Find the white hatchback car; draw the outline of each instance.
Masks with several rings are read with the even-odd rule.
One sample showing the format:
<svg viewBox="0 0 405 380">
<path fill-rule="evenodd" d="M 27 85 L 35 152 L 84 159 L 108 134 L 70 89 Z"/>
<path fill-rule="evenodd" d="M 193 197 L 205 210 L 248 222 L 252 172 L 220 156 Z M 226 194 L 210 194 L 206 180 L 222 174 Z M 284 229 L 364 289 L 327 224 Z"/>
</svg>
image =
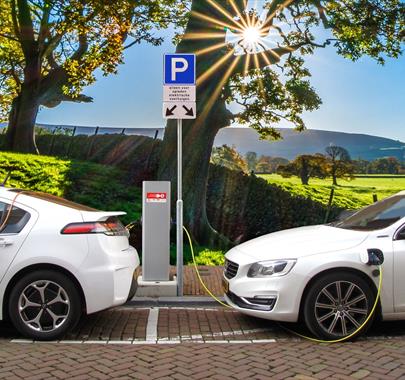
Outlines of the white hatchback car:
<svg viewBox="0 0 405 380">
<path fill-rule="evenodd" d="M 355 332 L 365 321 L 372 308 L 376 298 L 380 272 L 378 268 L 370 263 L 369 258 L 377 262 L 382 254 L 385 259 L 381 295 L 376 313 L 385 320 L 405 319 L 405 191 L 363 209 L 342 221 L 332 224 L 297 228 L 269 234 L 244 243 L 230 250 L 226 255 L 226 264 L 224 275 L 225 298 L 228 304 L 246 314 L 271 320 L 293 322 L 303 320 L 311 332 L 320 338 L 333 339 L 341 338 Z"/>
<path fill-rule="evenodd" d="M 124 303 L 135 295 L 136 283 L 134 273 L 139 264 L 137 251 L 129 245 L 127 229 L 121 224 L 117 217 L 126 213 L 98 211 L 48 194 L 15 189 L 0 188 L 0 303 L 0 319 L 9 318 L 18 331 L 25 336 L 40 340 L 50 340 L 59 338 L 70 328 L 76 324 L 83 312 L 89 314 Z"/>
</svg>

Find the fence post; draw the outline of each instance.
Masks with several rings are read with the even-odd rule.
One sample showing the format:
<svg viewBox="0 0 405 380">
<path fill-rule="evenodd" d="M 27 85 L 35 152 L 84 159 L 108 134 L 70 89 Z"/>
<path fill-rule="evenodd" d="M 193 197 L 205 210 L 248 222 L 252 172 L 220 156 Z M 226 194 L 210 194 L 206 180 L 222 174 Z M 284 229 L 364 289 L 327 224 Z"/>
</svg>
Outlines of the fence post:
<svg viewBox="0 0 405 380">
<path fill-rule="evenodd" d="M 378 197 L 377 194 L 373 194 L 373 203 L 376 203 L 378 201 Z"/>
<path fill-rule="evenodd" d="M 330 214 L 332 204 L 334 196 L 335 188 L 333 187 L 332 186 L 329 199 L 326 213 L 324 221 L 324 225 L 325 224 L 328 222 Z"/>
<path fill-rule="evenodd" d="M 77 129 L 76 125 L 73 129 L 73 130 L 69 144 L 67 149 L 66 156 L 69 157 L 70 151 L 74 138 L 76 131 L 76 127 Z"/>
<path fill-rule="evenodd" d="M 54 143 L 56 131 L 57 128 L 55 127 L 53 130 L 51 140 L 50 147 L 48 153 L 48 155 L 52 155 L 53 147 L 54 147 Z"/>
<path fill-rule="evenodd" d="M 90 140 L 90 144 L 88 150 L 86 158 L 87 159 L 89 158 L 92 152 L 93 147 L 95 138 L 97 135 L 99 130 L 99 126 L 97 126 L 95 130 L 95 132 L 93 136 L 92 135 L 93 139 Z"/>
</svg>

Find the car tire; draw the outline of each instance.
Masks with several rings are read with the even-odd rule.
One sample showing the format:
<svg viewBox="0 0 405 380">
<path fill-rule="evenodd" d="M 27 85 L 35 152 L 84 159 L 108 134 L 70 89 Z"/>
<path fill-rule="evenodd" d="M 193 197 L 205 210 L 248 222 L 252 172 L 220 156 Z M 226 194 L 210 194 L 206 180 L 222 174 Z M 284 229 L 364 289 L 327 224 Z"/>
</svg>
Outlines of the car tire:
<svg viewBox="0 0 405 380">
<path fill-rule="evenodd" d="M 357 334 L 355 335 L 364 334 L 371 325 L 374 317 L 374 314 L 365 325 L 364 324 L 374 305 L 375 301 L 375 295 L 369 284 L 361 277 L 355 274 L 348 272 L 339 271 L 335 273 L 330 273 L 317 279 L 311 284 L 304 300 L 303 315 L 304 313 L 304 321 L 308 329 L 318 338 L 328 340 L 334 340 L 343 338 L 350 335 L 364 325 Z"/>
<path fill-rule="evenodd" d="M 55 340 L 61 338 L 67 331 L 75 326 L 79 320 L 81 315 L 81 300 L 79 292 L 76 286 L 70 278 L 60 272 L 49 270 L 40 270 L 23 276 L 14 286 L 10 294 L 8 309 L 10 319 L 15 328 L 24 336 L 36 340 Z"/>
</svg>

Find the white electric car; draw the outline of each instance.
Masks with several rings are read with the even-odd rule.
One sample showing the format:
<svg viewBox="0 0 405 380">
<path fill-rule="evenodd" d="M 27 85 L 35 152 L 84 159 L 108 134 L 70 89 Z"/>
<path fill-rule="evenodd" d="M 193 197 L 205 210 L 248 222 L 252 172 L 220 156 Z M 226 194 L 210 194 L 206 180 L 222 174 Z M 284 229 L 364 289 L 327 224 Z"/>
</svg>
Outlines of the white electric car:
<svg viewBox="0 0 405 380">
<path fill-rule="evenodd" d="M 119 221 L 117 217 L 126 213 L 120 212 L 102 212 L 48 194 L 14 189 L 0 188 L 0 303 L 0 319 L 9 319 L 20 333 L 27 337 L 40 340 L 50 340 L 59 338 L 78 321 L 82 313 L 91 313 L 124 303 L 134 295 L 136 288 L 135 269 L 140 265 L 137 251 L 129 245 L 128 232 Z"/>
<path fill-rule="evenodd" d="M 333 224 L 297 228 L 269 234 L 244 243 L 230 250 L 226 255 L 226 264 L 223 278 L 227 303 L 241 312 L 253 316 L 278 321 L 295 322 L 302 319 L 312 333 L 321 338 L 335 339 L 347 336 L 364 324 L 375 302 L 378 288 L 380 271 L 378 266 L 369 264 L 377 264 L 383 255 L 385 261 L 383 265 L 381 294 L 376 314 L 385 320 L 405 319 L 405 191 L 363 209 L 342 221 Z"/>
</svg>

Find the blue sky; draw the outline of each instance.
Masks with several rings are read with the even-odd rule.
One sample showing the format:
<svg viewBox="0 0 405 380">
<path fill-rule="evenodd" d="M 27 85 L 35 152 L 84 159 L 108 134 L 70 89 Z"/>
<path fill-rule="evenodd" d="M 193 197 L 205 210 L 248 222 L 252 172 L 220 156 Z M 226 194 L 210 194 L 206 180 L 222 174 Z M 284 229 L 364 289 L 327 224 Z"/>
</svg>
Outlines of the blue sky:
<svg viewBox="0 0 405 380">
<path fill-rule="evenodd" d="M 318 50 L 315 55 L 307 58 L 307 66 L 312 73 L 311 82 L 324 102 L 319 110 L 303 115 L 308 128 L 371 134 L 405 141 L 405 55 L 397 60 L 388 60 L 385 66 L 378 65 L 370 59 L 364 58 L 354 63 L 337 55 L 332 48 Z M 98 80 L 95 84 L 85 89 L 86 94 L 94 97 L 94 103 L 88 104 L 64 103 L 53 109 L 42 109 L 38 116 L 38 123 L 101 126 L 132 127 L 161 127 L 165 125 L 162 115 L 162 70 L 163 54 L 175 51 L 169 37 L 159 48 L 143 44 L 132 47 L 125 53 L 125 64 L 119 67 L 118 74 L 107 77 L 97 76 Z"/>
</svg>

